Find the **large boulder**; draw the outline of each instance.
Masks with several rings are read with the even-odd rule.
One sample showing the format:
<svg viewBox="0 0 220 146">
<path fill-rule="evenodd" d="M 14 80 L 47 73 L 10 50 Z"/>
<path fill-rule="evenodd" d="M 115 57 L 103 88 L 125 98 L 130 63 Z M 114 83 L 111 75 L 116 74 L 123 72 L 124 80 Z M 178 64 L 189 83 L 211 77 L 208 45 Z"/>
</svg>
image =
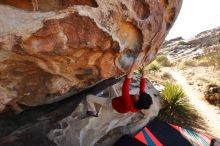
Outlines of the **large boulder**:
<svg viewBox="0 0 220 146">
<path fill-rule="evenodd" d="M 99 117 L 91 117 L 85 116 L 87 108 L 86 107 L 86 102 L 82 102 L 75 110 L 72 114 L 58 122 L 61 128 L 56 128 L 49 131 L 47 136 L 50 140 L 54 142 L 58 146 L 73 146 L 71 145 L 78 146 L 111 146 L 122 136 L 126 134 L 134 134 L 140 129 L 145 126 L 148 122 L 158 115 L 160 107 L 160 102 L 159 93 L 154 86 L 149 80 L 145 80 L 147 85 L 145 91 L 151 95 L 153 103 L 148 110 L 136 113 L 131 113 L 131 112 L 124 114 L 118 113 L 114 111 L 111 107 L 104 107 L 99 108 Z M 108 96 L 104 95 L 98 95 L 103 97 L 96 97 L 98 98 L 113 98 L 118 95 L 121 95 L 121 87 L 124 82 L 120 82 L 105 90 L 108 94 Z M 135 94 L 139 92 L 139 84 L 140 76 L 136 75 L 131 82 L 131 88 L 130 93 Z"/>
<path fill-rule="evenodd" d="M 0 112 L 5 111 L 9 107 L 17 112 L 21 111 L 20 105 L 35 106 L 50 103 L 61 100 L 71 94 L 77 93 L 102 81 L 111 77 L 118 77 L 128 72 L 135 62 L 135 65 L 140 65 L 144 62 L 150 63 L 154 58 L 176 18 L 179 12 L 181 6 L 182 0 L 173 0 L 171 1 L 165 0 L 156 1 L 148 0 L 66 0 L 1 0 L 0 3 Z"/>
<path fill-rule="evenodd" d="M 149 109 L 140 112 L 123 114 L 115 112 L 111 106 L 96 107 L 99 112 L 99 117 L 91 117 L 86 115 L 87 105 L 85 98 L 78 104 L 76 104 L 78 99 L 83 97 L 69 98 L 68 102 L 63 105 L 59 105 L 59 109 L 53 109 L 51 113 L 50 110 L 43 108 L 44 112 L 43 116 L 37 116 L 37 112 L 39 112 L 39 107 L 32 112 L 19 114 L 15 118 L 11 118 L 6 120 L 0 120 L 0 146 L 10 146 L 14 145 L 25 146 L 91 146 L 112 146 L 119 138 L 125 134 L 135 135 L 139 129 L 143 127 L 152 119 L 157 116 L 160 108 L 160 102 L 159 93 L 154 86 L 149 80 L 146 80 L 146 86 L 145 90 L 151 95 L 153 103 Z M 123 81 L 121 81 L 98 93 L 97 96 L 102 96 L 96 98 L 113 98 L 116 96 L 121 95 L 121 88 Z M 139 92 L 139 81 L 141 76 L 138 74 L 134 74 L 132 81 L 131 79 L 130 93 L 135 94 Z M 74 111 L 70 111 L 71 108 Z M 54 104 L 51 104 L 50 107 Z M 68 100 L 66 99 L 62 101 Z"/>
</svg>

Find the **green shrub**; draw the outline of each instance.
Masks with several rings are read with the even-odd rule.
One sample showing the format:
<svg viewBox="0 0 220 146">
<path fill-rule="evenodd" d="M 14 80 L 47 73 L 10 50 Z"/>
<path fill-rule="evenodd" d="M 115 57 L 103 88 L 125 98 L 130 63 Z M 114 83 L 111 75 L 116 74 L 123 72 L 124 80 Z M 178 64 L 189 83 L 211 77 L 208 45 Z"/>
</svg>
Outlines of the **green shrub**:
<svg viewBox="0 0 220 146">
<path fill-rule="evenodd" d="M 147 66 L 147 69 L 149 72 L 154 71 L 152 72 L 160 71 L 161 66 L 159 64 L 152 62 L 154 63 L 152 63 Z"/>
<path fill-rule="evenodd" d="M 162 108 L 160 112 L 160 115 L 164 118 L 169 120 L 167 121 L 180 121 L 188 117 L 188 113 L 190 112 L 190 107 L 187 99 L 184 93 L 184 92 L 180 86 L 168 82 L 164 84 L 165 88 L 161 93 L 162 101 Z"/>
<path fill-rule="evenodd" d="M 168 58 L 166 57 L 168 56 L 160 55 L 156 57 L 156 61 L 163 66 L 171 66 L 171 64 Z"/>
<path fill-rule="evenodd" d="M 159 117 L 164 120 L 178 125 L 192 129 L 200 128 L 201 129 L 205 129 L 206 127 L 204 120 L 201 118 L 189 103 L 188 99 L 187 98 L 184 93 L 183 89 L 179 86 L 175 84 L 167 82 L 167 83 L 164 84 L 164 89 L 161 93 L 162 103 L 162 107 L 159 113 Z"/>
<path fill-rule="evenodd" d="M 177 85 L 168 82 L 164 84 L 165 88 L 161 93 L 161 96 L 163 100 L 163 110 L 172 114 L 172 115 L 176 115 L 174 113 L 178 114 L 179 115 L 187 115 L 188 109 L 189 111 L 188 103 L 187 99 L 181 87 Z"/>
</svg>

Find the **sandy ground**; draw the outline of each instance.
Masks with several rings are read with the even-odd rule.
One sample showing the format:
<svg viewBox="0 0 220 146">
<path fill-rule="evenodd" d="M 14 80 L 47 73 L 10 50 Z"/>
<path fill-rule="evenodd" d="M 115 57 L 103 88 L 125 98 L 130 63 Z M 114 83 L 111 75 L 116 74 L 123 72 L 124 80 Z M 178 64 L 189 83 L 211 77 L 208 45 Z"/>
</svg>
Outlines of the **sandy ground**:
<svg viewBox="0 0 220 146">
<path fill-rule="evenodd" d="M 173 68 L 164 68 L 163 71 L 168 72 L 172 75 L 173 79 L 175 79 L 176 80 L 178 84 L 182 86 L 186 94 L 189 98 L 190 103 L 192 104 L 207 124 L 212 134 L 218 138 L 220 138 L 220 110 L 219 108 L 208 103 L 204 98 L 203 90 L 204 91 L 206 86 L 211 83 L 217 83 L 220 79 L 220 71 L 216 71 L 216 70 L 210 67 L 190 67 L 188 68 L 181 69 Z"/>
</svg>

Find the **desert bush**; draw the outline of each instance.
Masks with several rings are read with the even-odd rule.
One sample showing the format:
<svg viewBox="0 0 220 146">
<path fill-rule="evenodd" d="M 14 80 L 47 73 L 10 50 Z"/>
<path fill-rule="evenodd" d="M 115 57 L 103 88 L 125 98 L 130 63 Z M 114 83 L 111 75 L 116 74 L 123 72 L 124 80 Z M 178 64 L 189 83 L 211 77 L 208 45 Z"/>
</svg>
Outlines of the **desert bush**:
<svg viewBox="0 0 220 146">
<path fill-rule="evenodd" d="M 160 55 L 156 57 L 156 61 L 162 66 L 171 66 L 171 64 L 168 58 L 166 57 L 168 56 Z"/>
<path fill-rule="evenodd" d="M 187 127 L 193 129 L 199 128 L 204 129 L 205 129 L 204 123 L 203 119 L 199 116 L 198 115 L 191 105 L 190 105 L 188 100 L 185 94 L 184 93 L 183 89 L 179 86 L 175 84 L 167 82 L 167 83 L 164 84 L 165 89 L 161 92 L 162 106 L 162 107 L 159 113 L 159 117 L 165 121 L 177 124 L 181 126 Z"/>
<path fill-rule="evenodd" d="M 168 60 L 168 58 L 167 57 L 163 55 L 160 55 L 156 57 L 156 61 L 160 63 Z"/>
<path fill-rule="evenodd" d="M 196 60 L 187 60 L 183 62 L 183 64 L 184 66 L 195 67 L 197 63 Z"/>
<path fill-rule="evenodd" d="M 177 85 L 168 82 L 164 84 L 165 88 L 161 93 L 161 96 L 163 100 L 162 102 L 163 106 L 162 111 L 166 113 L 168 113 L 174 117 L 172 118 L 174 118 L 180 115 L 184 115 L 186 116 L 188 114 L 189 110 L 188 102 L 186 97 L 181 87 Z"/>
<path fill-rule="evenodd" d="M 138 73 L 141 74 L 142 74 L 143 70 L 144 71 L 140 66 L 138 69 Z"/>
<path fill-rule="evenodd" d="M 205 66 L 203 67 L 211 66 L 212 65 L 209 60 L 207 56 L 201 56 L 197 58 L 196 61 L 196 65 L 199 66 Z"/>
<path fill-rule="evenodd" d="M 197 66 L 201 66 L 206 67 L 211 66 L 210 62 L 206 61 L 198 61 L 197 64 Z"/>
<path fill-rule="evenodd" d="M 188 43 L 184 41 L 180 41 L 179 40 L 178 45 L 188 45 Z"/>
<path fill-rule="evenodd" d="M 155 72 L 160 71 L 161 66 L 158 64 L 154 62 L 152 63 L 147 66 L 147 69 L 150 73 L 151 71 Z"/>
</svg>

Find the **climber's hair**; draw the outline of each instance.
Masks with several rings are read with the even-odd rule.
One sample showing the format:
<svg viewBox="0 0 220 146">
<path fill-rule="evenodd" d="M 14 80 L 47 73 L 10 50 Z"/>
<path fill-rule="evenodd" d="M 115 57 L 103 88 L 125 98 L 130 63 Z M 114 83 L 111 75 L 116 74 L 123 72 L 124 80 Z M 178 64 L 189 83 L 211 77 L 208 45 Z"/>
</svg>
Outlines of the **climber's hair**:
<svg viewBox="0 0 220 146">
<path fill-rule="evenodd" d="M 144 109 L 149 109 L 151 104 L 154 103 L 152 101 L 152 97 L 148 94 L 144 92 L 143 92 L 139 95 L 139 99 L 134 105 L 134 107 L 139 110 Z"/>
</svg>

